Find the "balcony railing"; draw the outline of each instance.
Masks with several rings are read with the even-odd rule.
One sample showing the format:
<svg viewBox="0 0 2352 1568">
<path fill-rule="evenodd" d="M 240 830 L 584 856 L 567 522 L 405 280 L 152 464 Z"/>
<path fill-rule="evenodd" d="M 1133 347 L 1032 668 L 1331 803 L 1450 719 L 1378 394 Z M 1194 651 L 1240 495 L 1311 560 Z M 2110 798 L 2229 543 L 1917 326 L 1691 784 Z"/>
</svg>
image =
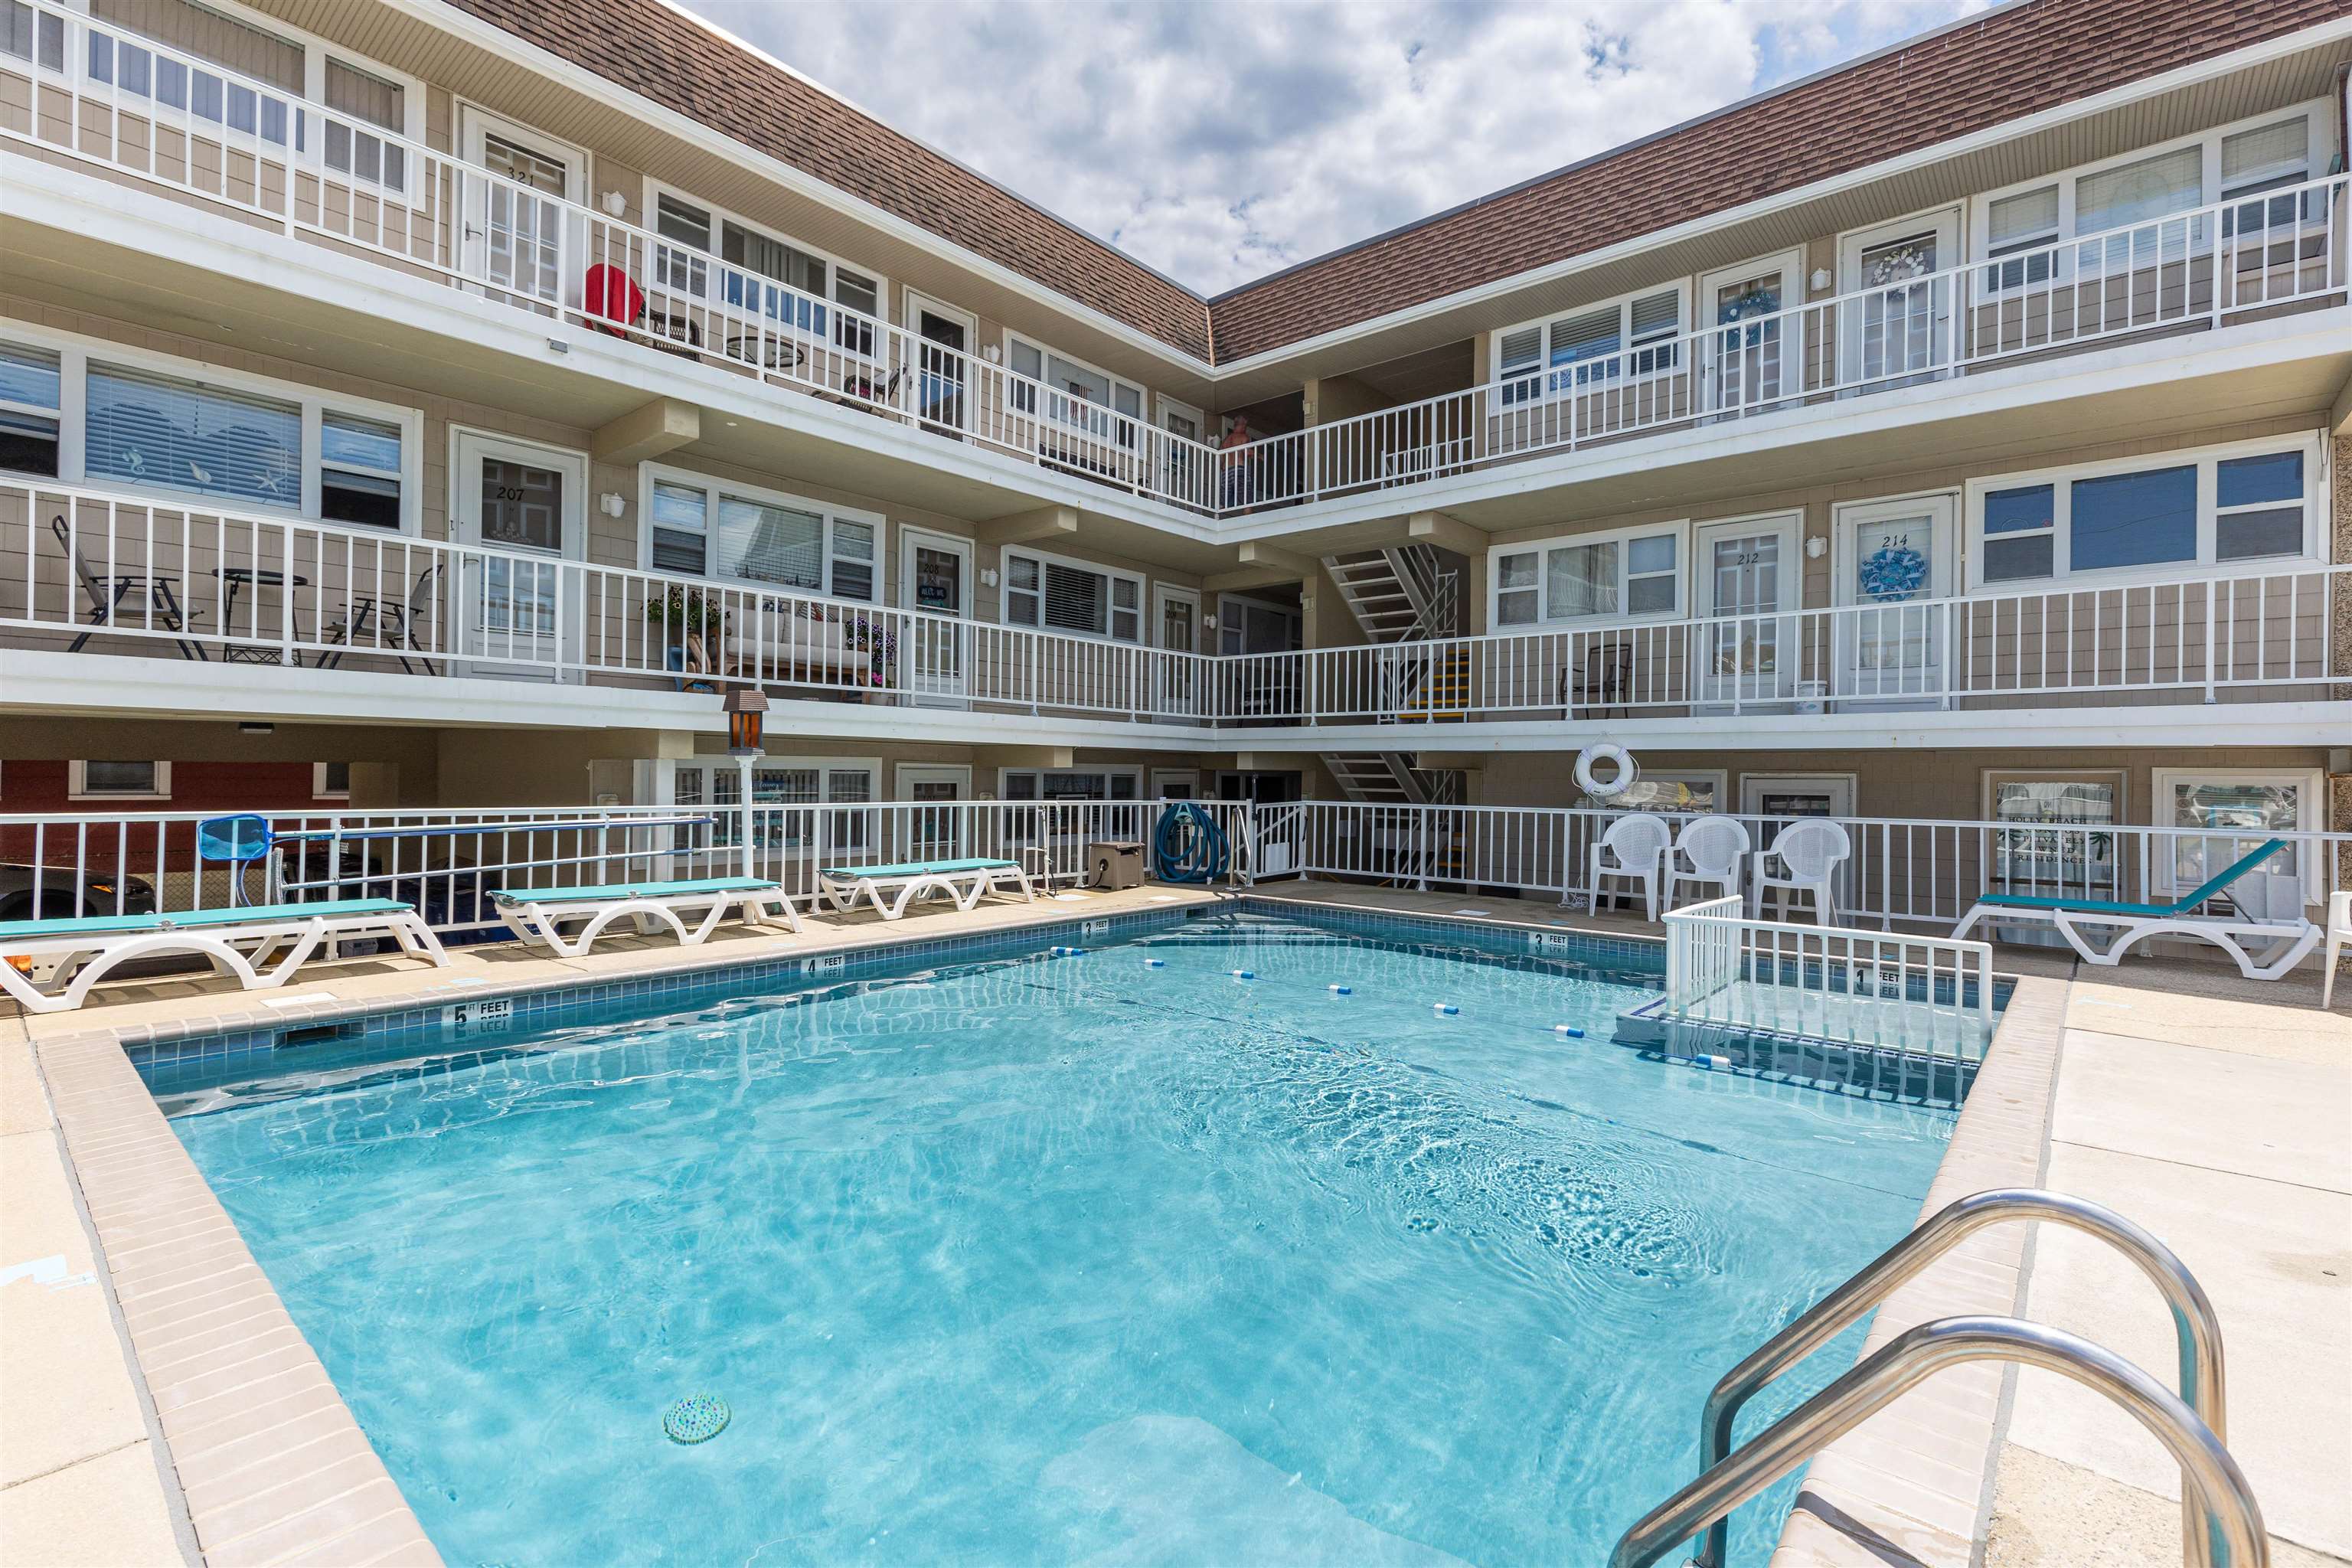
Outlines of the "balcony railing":
<svg viewBox="0 0 2352 1568">
<path fill-rule="evenodd" d="M 468 293 L 1063 472 L 1192 512 L 1223 518 L 1352 493 L 1412 486 L 1528 458 L 1917 385 L 2042 354 L 2073 352 L 2143 333 L 2210 328 L 2345 292 L 2347 178 L 2341 175 L 1754 315 L 1231 449 L 1219 449 L 627 223 L 44 0 L 5 0 L 14 21 L 0 32 L 0 141 L 173 191 L 241 220 L 465 289 Z"/>
<path fill-rule="evenodd" d="M 1628 620 L 1535 631 L 1258 655 L 1207 656 L 824 597 L 783 584 L 727 583 L 245 511 L 216 510 L 28 479 L 0 482 L 0 625 L 11 647 L 105 651 L 412 676 L 521 676 L 661 690 L 754 684 L 782 695 L 1234 729 L 1378 724 L 1398 727 L 1397 750 L 1432 742 L 1427 725 L 1809 713 L 2318 700 L 2352 690 L 2352 649 L 2329 619 L 2352 568 L 2296 563 L 2231 575 L 2008 591 L 1975 596 L 1683 620 Z"/>
</svg>

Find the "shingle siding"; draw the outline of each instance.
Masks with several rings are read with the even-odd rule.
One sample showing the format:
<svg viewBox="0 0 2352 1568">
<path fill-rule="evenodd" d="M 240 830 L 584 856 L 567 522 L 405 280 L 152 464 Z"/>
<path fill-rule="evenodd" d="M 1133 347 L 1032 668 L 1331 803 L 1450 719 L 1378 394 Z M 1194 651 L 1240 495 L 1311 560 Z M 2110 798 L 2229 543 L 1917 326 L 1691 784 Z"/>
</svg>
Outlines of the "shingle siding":
<svg viewBox="0 0 2352 1568">
<path fill-rule="evenodd" d="M 451 0 L 461 8 L 674 111 L 684 114 L 1192 355 L 1224 363 L 1908 153 L 2352 12 L 2352 0 L 2046 0 L 2001 11 L 1704 121 L 1222 296 L 1211 304 L 939 154 L 651 0 Z"/>
</svg>

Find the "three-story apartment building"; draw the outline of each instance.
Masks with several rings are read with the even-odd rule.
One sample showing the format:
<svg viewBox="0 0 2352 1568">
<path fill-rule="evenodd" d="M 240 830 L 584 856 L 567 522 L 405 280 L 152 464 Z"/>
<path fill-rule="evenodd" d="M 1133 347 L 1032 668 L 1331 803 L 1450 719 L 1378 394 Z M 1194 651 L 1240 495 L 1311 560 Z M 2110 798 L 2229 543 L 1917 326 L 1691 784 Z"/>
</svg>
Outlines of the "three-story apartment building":
<svg viewBox="0 0 2352 1568">
<path fill-rule="evenodd" d="M 273 763 L 278 805 L 721 805 L 737 797 L 719 694 L 756 685 L 773 703 L 755 792 L 782 801 L 1325 797 L 1469 807 L 1579 805 L 1571 753 L 1612 741 L 1643 763 L 1634 793 L 1593 803 L 1904 821 L 2321 829 L 2352 814 L 2352 371 L 2345 0 L 2185 10 L 2147 0 L 2022 0 L 1211 299 L 1168 279 L 660 0 L 0 0 L 0 811 L 191 807 L 197 763 Z M 1961 836 L 1951 850 L 1986 862 L 2034 849 Z M 2196 867 L 2144 870 L 2150 893 Z"/>
</svg>

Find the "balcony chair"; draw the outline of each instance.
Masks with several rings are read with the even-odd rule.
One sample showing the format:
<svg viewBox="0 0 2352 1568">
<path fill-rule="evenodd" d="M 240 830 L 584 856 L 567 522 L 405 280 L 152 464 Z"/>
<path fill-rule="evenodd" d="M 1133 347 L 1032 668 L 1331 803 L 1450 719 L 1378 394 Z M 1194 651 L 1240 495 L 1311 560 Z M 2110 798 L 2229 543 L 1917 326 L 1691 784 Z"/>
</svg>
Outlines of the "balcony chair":
<svg viewBox="0 0 2352 1568">
<path fill-rule="evenodd" d="M 394 652 L 406 673 L 432 675 L 431 651 L 415 638 L 418 621 L 433 622 L 431 612 L 445 565 L 436 559 L 418 575 L 404 602 L 356 595 L 346 600 L 345 618 L 325 628 L 321 640 L 338 650 L 316 660 L 318 668 L 338 668 L 346 651 Z M 411 649 L 422 656 L 422 669 L 407 655 Z M 376 641 L 362 643 L 373 627 L 378 633 Z"/>
<path fill-rule="evenodd" d="M 1629 642 L 1589 647 L 1570 678 L 1568 699 L 1562 705 L 1570 710 L 1571 717 L 1607 717 L 1612 709 L 1622 715 L 1631 715 L 1627 701 L 1634 650 Z"/>
<path fill-rule="evenodd" d="M 1727 897 L 1738 898 L 1743 892 L 1744 872 L 1753 843 L 1746 825 L 1729 816 L 1707 816 L 1696 818 L 1683 827 L 1667 859 L 1664 902 L 1669 909 L 1677 908 L 1676 886 L 1682 882 L 1717 883 Z"/>
<path fill-rule="evenodd" d="M 90 565 L 75 541 L 63 513 L 52 517 L 50 530 L 69 559 L 89 603 L 89 624 L 93 627 L 114 627 L 124 600 L 137 595 L 143 602 L 147 621 L 159 621 L 165 629 L 176 634 L 188 631 L 202 611 L 182 605 L 177 575 L 151 573 L 100 574 Z M 207 658 L 199 644 L 184 636 L 174 639 L 184 658 L 203 661 Z M 68 652 L 79 652 L 95 633 L 85 630 L 68 645 Z"/>
<path fill-rule="evenodd" d="M 2200 906 L 2222 896 L 2232 885 L 2287 847 L 2284 839 L 2270 839 L 2185 896 L 2168 904 L 2137 903 L 2061 896 L 1982 895 L 1956 929 L 1955 937 L 1963 937 L 1979 924 L 2044 923 L 2053 927 L 2085 963 L 2115 967 L 2132 945 L 2159 936 L 2183 936 L 2211 942 L 2226 951 L 2248 978 L 2270 980 L 2284 975 L 2319 943 L 2322 928 L 2300 915 L 2300 888 L 2292 876 L 2281 879 L 2295 889 L 2294 914 L 2252 913 L 2238 895 L 2231 894 L 2231 914 L 2196 914 Z M 2120 931 L 2104 949 L 2094 947 L 2082 930 L 2087 926 Z M 2267 944 L 2259 953 L 2249 953 L 2240 941 L 2245 938 L 2262 939 Z M 2331 905 L 2331 922 L 2341 917 L 2342 905 Z"/>
<path fill-rule="evenodd" d="M 1595 914 L 1600 913 L 1602 897 L 1617 898 L 1613 892 L 1603 895 L 1604 879 L 1637 881 L 1643 889 L 1648 920 L 1658 921 L 1661 868 L 1673 837 L 1664 819 L 1646 813 L 1628 815 L 1612 823 L 1590 853 L 1590 878 Z"/>
<path fill-rule="evenodd" d="M 1778 903 L 1785 915 L 1797 894 L 1812 893 L 1817 924 L 1832 925 L 1836 912 L 1835 880 L 1840 866 L 1852 856 L 1852 842 L 1843 826 L 1830 820 L 1807 817 L 1784 826 L 1769 847 L 1754 854 L 1755 875 L 1748 894 L 1751 916 L 1760 918 L 1766 898 L 1779 890 Z"/>
</svg>

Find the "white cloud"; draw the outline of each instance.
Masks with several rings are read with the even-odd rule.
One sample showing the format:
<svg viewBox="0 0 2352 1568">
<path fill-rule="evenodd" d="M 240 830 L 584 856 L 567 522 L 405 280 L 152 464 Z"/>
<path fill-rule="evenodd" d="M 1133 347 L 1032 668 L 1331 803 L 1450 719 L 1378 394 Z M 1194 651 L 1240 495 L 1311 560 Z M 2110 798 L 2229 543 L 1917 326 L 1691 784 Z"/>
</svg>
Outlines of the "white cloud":
<svg viewBox="0 0 2352 1568">
<path fill-rule="evenodd" d="M 898 4 L 688 0 L 696 9 L 845 97 L 1190 286 L 1211 293 L 1556 167 L 1981 7 L 1983 0 L 1557 0 L 1538 4 L 1289 3 L 1155 5 L 909 0 Z"/>
</svg>

